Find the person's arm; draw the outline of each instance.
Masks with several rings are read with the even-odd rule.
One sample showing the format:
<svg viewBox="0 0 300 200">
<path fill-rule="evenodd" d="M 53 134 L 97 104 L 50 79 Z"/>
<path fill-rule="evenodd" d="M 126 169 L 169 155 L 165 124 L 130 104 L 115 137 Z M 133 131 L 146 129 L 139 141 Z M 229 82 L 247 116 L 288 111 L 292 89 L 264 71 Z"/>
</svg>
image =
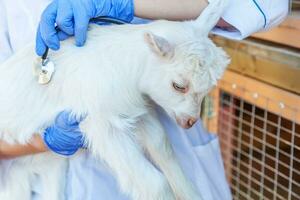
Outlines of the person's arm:
<svg viewBox="0 0 300 200">
<path fill-rule="evenodd" d="M 135 16 L 148 19 L 157 19 L 180 20 L 189 20 L 197 18 L 204 9 L 208 4 L 207 0 L 151 0 L 134 0 L 134 12 Z"/>
<path fill-rule="evenodd" d="M 178 0 L 134 0 L 134 15 L 141 18 L 157 20 L 156 19 L 178 20 L 176 21 L 185 20 L 189 20 L 196 19 L 200 14 L 208 5 L 208 0 L 184 0 L 186 1 Z M 222 18 L 218 21 L 217 27 L 227 31 L 236 31 L 235 27 L 233 26 Z"/>
<path fill-rule="evenodd" d="M 8 159 L 17 157 L 22 156 L 33 154 L 40 153 L 47 151 L 49 151 L 48 150 L 44 143 L 42 138 L 38 135 L 35 135 L 28 144 L 24 145 L 18 144 L 9 144 L 1 140 L 0 141 L 0 159 Z"/>
</svg>

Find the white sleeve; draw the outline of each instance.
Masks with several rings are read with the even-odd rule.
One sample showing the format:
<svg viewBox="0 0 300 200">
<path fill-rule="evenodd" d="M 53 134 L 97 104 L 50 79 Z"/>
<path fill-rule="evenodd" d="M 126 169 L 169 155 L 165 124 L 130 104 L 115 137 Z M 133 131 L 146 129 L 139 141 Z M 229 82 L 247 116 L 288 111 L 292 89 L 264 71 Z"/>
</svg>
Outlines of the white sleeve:
<svg viewBox="0 0 300 200">
<path fill-rule="evenodd" d="M 0 1 L 0 63 L 2 62 L 12 54 L 12 49 L 10 43 L 10 41 L 8 32 L 7 19 L 6 10 L 4 5 L 2 1 Z"/>
<path fill-rule="evenodd" d="M 253 33 L 261 31 L 266 30 L 278 24 L 287 16 L 289 8 L 289 0 L 230 0 L 229 6 L 224 13 L 222 17 L 224 20 L 236 28 L 236 31 L 229 31 L 223 30 L 219 28 L 214 28 L 212 32 L 215 34 L 223 36 L 232 39 L 240 40 L 245 38 L 249 36 Z"/>
</svg>

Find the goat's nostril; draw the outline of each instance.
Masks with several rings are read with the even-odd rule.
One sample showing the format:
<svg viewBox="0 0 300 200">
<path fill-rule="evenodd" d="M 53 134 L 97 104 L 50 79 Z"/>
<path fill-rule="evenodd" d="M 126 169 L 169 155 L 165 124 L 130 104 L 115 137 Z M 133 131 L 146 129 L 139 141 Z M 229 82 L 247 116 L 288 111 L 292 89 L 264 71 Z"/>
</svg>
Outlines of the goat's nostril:
<svg viewBox="0 0 300 200">
<path fill-rule="evenodd" d="M 197 119 L 191 118 L 188 120 L 188 125 L 191 126 L 193 126 L 195 124 L 196 120 Z"/>
</svg>

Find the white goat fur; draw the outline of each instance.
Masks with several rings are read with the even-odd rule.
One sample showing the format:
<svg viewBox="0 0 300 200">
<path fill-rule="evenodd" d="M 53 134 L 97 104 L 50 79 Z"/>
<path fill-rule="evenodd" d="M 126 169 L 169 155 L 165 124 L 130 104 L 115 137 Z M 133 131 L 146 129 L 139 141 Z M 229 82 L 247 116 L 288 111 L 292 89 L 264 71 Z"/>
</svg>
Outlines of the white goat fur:
<svg viewBox="0 0 300 200">
<path fill-rule="evenodd" d="M 58 113 L 63 110 L 72 110 L 72 114 L 76 116 L 88 114 L 80 126 L 92 154 L 98 158 L 104 160 L 112 170 L 119 183 L 121 190 L 136 200 L 166 200 L 177 199 L 188 200 L 201 199 L 190 182 L 185 177 L 175 158 L 165 133 L 153 111 L 152 101 L 161 106 L 173 119 L 176 115 L 179 120 L 184 120 L 188 117 L 198 117 L 200 110 L 200 104 L 203 97 L 221 76 L 229 61 L 222 49 L 216 47 L 207 37 L 208 32 L 217 22 L 227 1 L 223 0 L 213 0 L 197 20 L 189 22 L 179 22 L 159 21 L 144 25 L 102 26 L 92 25 L 88 35 L 88 39 L 84 47 L 74 47 L 72 38 L 62 43 L 61 48 L 58 52 L 51 52 L 49 56 L 56 65 L 56 71 L 52 81 L 47 85 L 39 85 L 32 73 L 33 62 L 36 58 L 32 44 L 12 57 L 0 67 L 0 139 L 13 143 L 27 143 L 34 133 L 40 133 L 53 122 Z M 66 167 L 66 159 L 50 153 L 46 153 L 16 159 L 7 175 L 6 184 L 0 187 L 0 200 L 30 200 L 30 193 L 31 181 L 33 174 L 40 174 L 43 186 L 47 185 L 47 190 L 43 190 L 43 199 L 55 200 L 64 199 L 63 192 L 63 179 Z M 183 95 L 172 88 L 172 81 L 182 84 L 189 84 L 189 91 Z M 144 156 L 144 150 L 150 156 L 152 161 L 160 168 L 161 172 L 156 169 Z"/>
</svg>

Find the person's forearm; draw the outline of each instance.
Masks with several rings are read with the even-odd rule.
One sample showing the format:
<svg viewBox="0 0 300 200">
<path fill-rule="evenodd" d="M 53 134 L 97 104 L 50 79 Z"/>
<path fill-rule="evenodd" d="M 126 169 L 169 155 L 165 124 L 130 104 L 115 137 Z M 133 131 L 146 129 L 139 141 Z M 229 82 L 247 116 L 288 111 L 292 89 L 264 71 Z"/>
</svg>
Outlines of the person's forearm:
<svg viewBox="0 0 300 200">
<path fill-rule="evenodd" d="M 45 145 L 42 138 L 41 137 L 37 135 L 32 138 L 29 144 L 25 145 L 15 144 L 12 145 L 0 140 L 0 159 L 6 159 L 33 154 L 40 153 L 47 151 L 47 147 Z"/>
<path fill-rule="evenodd" d="M 208 0 L 134 0 L 134 8 L 135 16 L 148 19 L 156 19 L 179 20 L 191 20 L 197 18 L 201 13 L 208 5 Z M 227 30 L 236 30 L 232 25 L 225 21 L 221 18 L 217 25 L 220 28 Z"/>
<path fill-rule="evenodd" d="M 197 18 L 203 10 L 208 4 L 207 0 L 134 0 L 134 5 L 135 15 L 138 17 L 150 19 L 158 19 L 179 20 L 189 20 Z"/>
</svg>

